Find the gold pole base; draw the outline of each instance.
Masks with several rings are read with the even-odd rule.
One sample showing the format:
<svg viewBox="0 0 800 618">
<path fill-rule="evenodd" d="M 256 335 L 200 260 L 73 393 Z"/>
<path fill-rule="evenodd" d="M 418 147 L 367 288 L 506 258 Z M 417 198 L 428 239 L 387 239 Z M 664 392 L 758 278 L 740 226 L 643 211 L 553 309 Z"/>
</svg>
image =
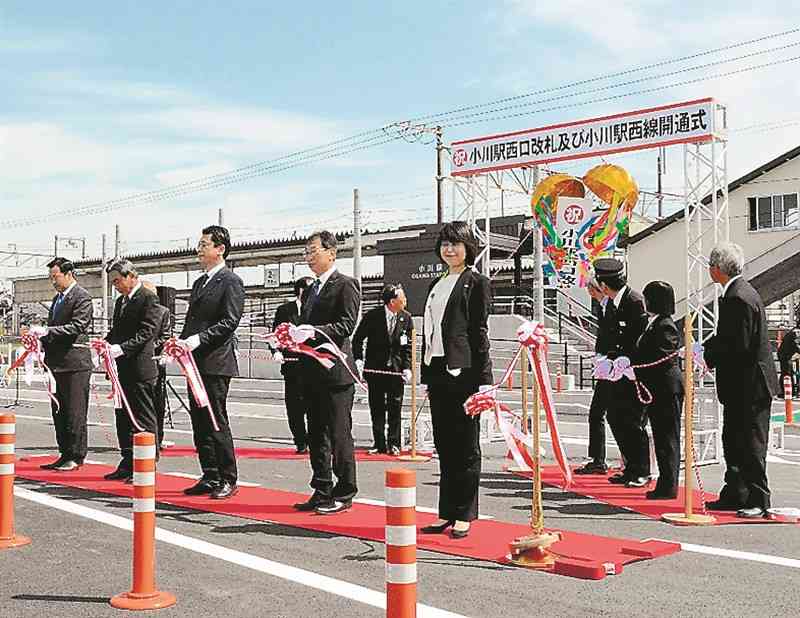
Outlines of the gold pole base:
<svg viewBox="0 0 800 618">
<path fill-rule="evenodd" d="M 400 455 L 395 458 L 402 461 L 421 462 L 426 462 L 431 460 L 431 456 L 422 455 L 416 454 L 418 455 L 405 454 L 407 455 Z"/>
<path fill-rule="evenodd" d="M 533 569 L 551 569 L 555 563 L 556 557 L 547 549 L 554 543 L 560 540 L 560 535 L 556 533 L 547 533 L 543 533 L 517 538 L 509 544 L 511 554 L 507 556 L 510 562 L 518 566 Z"/>
<path fill-rule="evenodd" d="M 679 513 L 666 513 L 662 514 L 662 520 L 669 523 L 680 526 L 703 526 L 712 525 L 716 522 L 716 518 L 710 515 L 697 514 L 693 513 L 687 516 L 684 512 Z"/>
</svg>

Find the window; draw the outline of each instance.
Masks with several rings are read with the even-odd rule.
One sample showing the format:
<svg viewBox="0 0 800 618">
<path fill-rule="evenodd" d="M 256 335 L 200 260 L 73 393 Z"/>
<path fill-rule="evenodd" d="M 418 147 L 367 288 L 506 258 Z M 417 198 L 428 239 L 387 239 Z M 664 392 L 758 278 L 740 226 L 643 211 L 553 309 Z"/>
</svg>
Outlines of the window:
<svg viewBox="0 0 800 618">
<path fill-rule="evenodd" d="M 798 226 L 798 193 L 793 193 L 776 195 L 753 197 L 748 197 L 749 222 L 748 229 L 751 231 L 781 228 Z"/>
</svg>

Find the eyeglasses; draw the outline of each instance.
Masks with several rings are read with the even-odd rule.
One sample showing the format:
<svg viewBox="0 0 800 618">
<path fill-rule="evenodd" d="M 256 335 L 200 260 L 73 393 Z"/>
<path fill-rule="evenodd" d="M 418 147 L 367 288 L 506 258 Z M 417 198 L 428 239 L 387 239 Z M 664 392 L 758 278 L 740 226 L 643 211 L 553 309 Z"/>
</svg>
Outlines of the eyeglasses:
<svg viewBox="0 0 800 618">
<path fill-rule="evenodd" d="M 459 246 L 463 246 L 463 243 L 461 242 L 442 241 L 439 246 L 443 249 L 455 249 L 459 247 Z"/>
<path fill-rule="evenodd" d="M 197 247 L 198 248 L 208 248 L 214 246 L 214 243 L 211 241 L 208 241 L 202 240 L 198 242 Z"/>
<path fill-rule="evenodd" d="M 314 248 L 304 250 L 303 255 L 306 257 L 311 257 L 316 255 L 321 252 L 329 250 L 323 247 L 324 248 L 312 247 Z"/>
</svg>

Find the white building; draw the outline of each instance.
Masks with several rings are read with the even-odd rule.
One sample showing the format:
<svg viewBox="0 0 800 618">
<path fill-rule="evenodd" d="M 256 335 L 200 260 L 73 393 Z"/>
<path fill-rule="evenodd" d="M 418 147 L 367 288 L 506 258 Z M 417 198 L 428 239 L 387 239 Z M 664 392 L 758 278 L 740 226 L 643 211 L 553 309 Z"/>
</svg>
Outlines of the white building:
<svg viewBox="0 0 800 618">
<path fill-rule="evenodd" d="M 798 206 L 798 194 L 800 190 L 800 147 L 796 147 L 729 184 L 730 240 L 742 246 L 746 260 L 745 276 L 759 292 L 766 304 L 773 303 L 800 289 L 800 221 Z M 686 285 L 686 236 L 684 212 L 679 211 L 629 238 L 627 242 L 628 280 L 634 288 L 640 290 L 651 280 L 667 280 L 675 287 L 678 317 L 685 313 Z M 703 254 L 708 255 L 713 246 L 713 238 L 709 233 L 703 241 Z M 706 272 L 707 284 L 711 284 Z"/>
</svg>

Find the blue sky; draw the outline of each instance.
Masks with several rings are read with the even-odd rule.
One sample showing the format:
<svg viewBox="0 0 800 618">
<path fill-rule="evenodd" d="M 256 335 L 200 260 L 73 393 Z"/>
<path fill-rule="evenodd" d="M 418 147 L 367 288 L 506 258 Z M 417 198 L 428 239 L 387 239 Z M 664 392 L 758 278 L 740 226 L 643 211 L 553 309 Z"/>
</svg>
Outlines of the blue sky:
<svg viewBox="0 0 800 618">
<path fill-rule="evenodd" d="M 0 99 L 0 221 L 40 215 L 48 221 L 0 231 L 0 249 L 12 243 L 29 250 L 47 251 L 55 236 L 86 236 L 90 254 L 99 251 L 100 233 L 112 235 L 115 222 L 122 226 L 126 253 L 165 248 L 197 233 L 223 207 L 235 239 L 301 233 L 319 225 L 345 226 L 354 186 L 360 189 L 368 225 L 389 226 L 434 216 L 434 154 L 430 145 L 395 142 L 214 190 L 89 217 L 55 216 L 58 211 L 112 200 L 263 161 L 397 121 L 561 85 L 800 27 L 799 2 L 714 2 L 652 1 L 603 3 L 563 0 L 556 2 L 360 2 L 356 3 L 198 2 L 33 3 L 5 1 L 0 8 L 0 77 L 8 94 Z M 777 129 L 733 133 L 729 152 L 732 178 L 800 143 L 797 61 L 773 68 L 605 103 L 445 129 L 447 141 L 706 96 L 718 96 L 729 104 L 732 128 L 772 122 L 785 123 Z M 593 85 L 609 85 L 800 41 L 798 34 Z M 644 187 L 654 187 L 655 153 L 647 152 L 618 158 Z M 685 72 L 690 77 L 800 56 L 800 47 L 791 47 L 712 69 Z M 666 181 L 667 189 L 680 190 L 679 151 L 674 152 Z M 559 103 L 568 104 L 593 98 L 572 87 L 546 96 L 570 95 Z M 609 92 L 624 92 L 679 81 L 675 76 Z M 561 167 L 580 174 L 595 161 Z M 525 202 L 512 200 L 508 207 L 525 211 Z"/>
</svg>

